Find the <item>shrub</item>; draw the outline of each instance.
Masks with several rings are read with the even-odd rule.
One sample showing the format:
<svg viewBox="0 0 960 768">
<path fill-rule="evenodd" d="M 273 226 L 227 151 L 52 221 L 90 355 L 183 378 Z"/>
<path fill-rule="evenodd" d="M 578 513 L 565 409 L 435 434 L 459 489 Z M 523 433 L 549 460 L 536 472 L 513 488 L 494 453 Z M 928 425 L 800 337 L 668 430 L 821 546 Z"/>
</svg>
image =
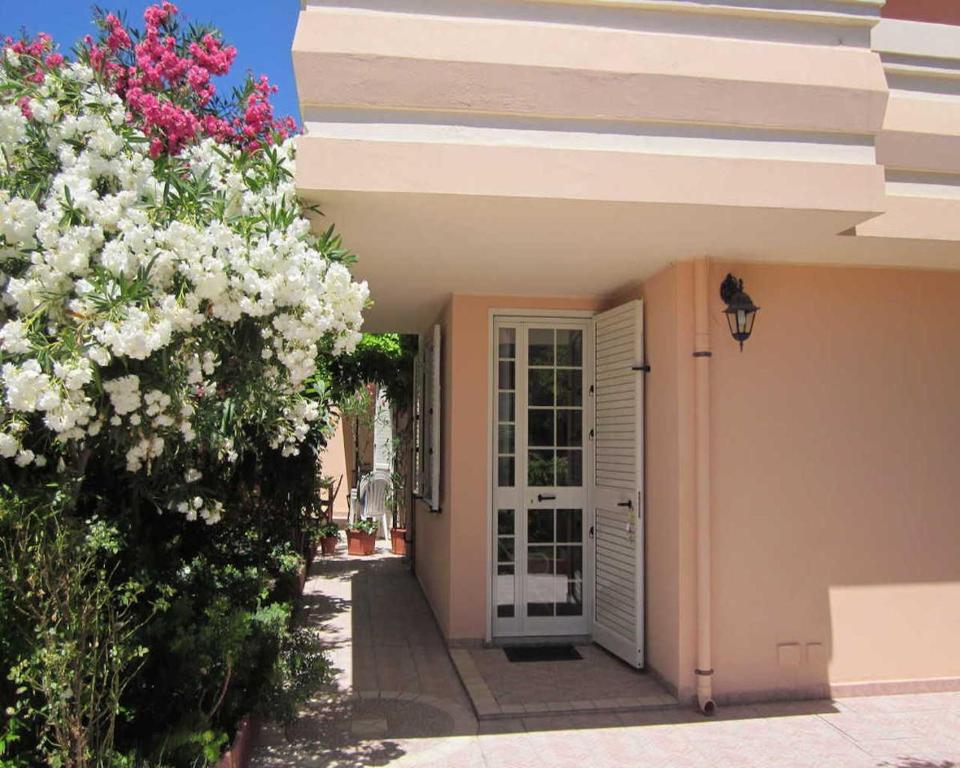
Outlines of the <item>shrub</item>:
<svg viewBox="0 0 960 768">
<path fill-rule="evenodd" d="M 23 75 L 35 65 L 6 55 L 0 106 L 7 127 L 0 134 L 7 169 L 0 176 L 0 255 L 7 278 L 5 294 L 9 317 L 0 330 L 4 402 L 0 414 L 0 453 L 20 466 L 67 468 L 82 473 L 91 454 L 141 478 L 155 505 L 214 523 L 224 514 L 213 476 L 204 481 L 203 464 L 235 461 L 242 452 L 265 444 L 292 455 L 324 411 L 306 392 L 320 355 L 349 351 L 357 341 L 368 289 L 351 281 L 330 236 L 316 240 L 300 211 L 292 185 L 293 144 L 288 142 L 249 153 L 207 138 L 177 155 L 150 160 L 145 134 L 125 122 L 122 101 L 79 62 L 45 70 L 42 84 Z"/>
<path fill-rule="evenodd" d="M 102 520 L 64 520 L 54 506 L 5 494 L 0 499 L 0 525 L 4 534 L 0 548 L 3 579 L 16 620 L 12 630 L 22 633 L 24 653 L 10 671 L 10 679 L 17 687 L 11 722 L 30 721 L 36 723 L 36 751 L 53 765 L 62 762 L 81 768 L 111 764 L 114 758 L 114 741 L 124 690 L 134 677 L 148 650 L 137 641 L 137 634 L 144 621 L 136 611 L 145 587 L 135 580 L 118 578 L 115 556 L 122 545 L 117 530 Z"/>
<path fill-rule="evenodd" d="M 251 80 L 230 99 L 217 95 L 213 79 L 229 70 L 235 54 L 214 29 L 179 26 L 176 7 L 166 2 L 146 9 L 144 31 L 131 30 L 114 14 L 98 14 L 100 33 L 84 41 L 72 61 L 58 53 L 48 36 L 4 42 L 0 70 L 0 463 L 2 551 L 6 568 L 0 579 L 0 663 L 11 676 L 0 685 L 0 699 L 15 702 L 0 723 L 0 765 L 109 766 L 139 763 L 191 766 L 215 761 L 241 717 L 255 710 L 287 720 L 328 672 L 315 640 L 293 626 L 295 585 L 317 492 L 317 454 L 331 428 L 331 370 L 357 343 L 368 288 L 350 277 L 351 258 L 332 229 L 314 237 L 294 192 L 292 121 L 273 117 L 268 80 Z"/>
</svg>

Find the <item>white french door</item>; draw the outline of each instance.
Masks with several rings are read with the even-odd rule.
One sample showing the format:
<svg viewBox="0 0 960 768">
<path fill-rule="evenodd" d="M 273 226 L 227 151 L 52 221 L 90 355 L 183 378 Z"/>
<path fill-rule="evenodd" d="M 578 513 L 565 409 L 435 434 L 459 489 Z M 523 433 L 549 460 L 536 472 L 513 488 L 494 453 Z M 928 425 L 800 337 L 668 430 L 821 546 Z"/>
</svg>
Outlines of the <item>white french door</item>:
<svg viewBox="0 0 960 768">
<path fill-rule="evenodd" d="M 592 425 L 593 421 L 592 389 L 594 356 L 593 324 L 587 319 L 497 318 L 494 323 L 494 375 L 493 568 L 492 581 L 493 635 L 500 637 L 590 634 L 593 611 L 593 549 L 587 536 L 593 523 L 590 488 L 593 465 Z"/>
</svg>

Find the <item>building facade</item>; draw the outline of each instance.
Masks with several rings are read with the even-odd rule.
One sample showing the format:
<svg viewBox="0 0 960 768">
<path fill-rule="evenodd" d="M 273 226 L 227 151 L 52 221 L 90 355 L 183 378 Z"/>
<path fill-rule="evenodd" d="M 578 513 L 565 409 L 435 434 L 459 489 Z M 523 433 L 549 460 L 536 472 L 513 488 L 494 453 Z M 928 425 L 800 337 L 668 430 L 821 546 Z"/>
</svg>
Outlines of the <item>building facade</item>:
<svg viewBox="0 0 960 768">
<path fill-rule="evenodd" d="M 715 701 L 960 688 L 960 471 L 960 10 L 947 0 L 659 0 L 307 0 L 300 15 L 293 54 L 305 131 L 298 149 L 297 189 L 343 232 L 374 295 L 368 330 L 411 332 L 439 345 L 423 378 L 437 420 L 421 458 L 437 487 L 416 513 L 416 570 L 442 631 L 451 645 L 499 642 L 514 637 L 590 637 L 706 709 Z M 719 287 L 732 273 L 762 310 L 742 351 L 729 332 Z"/>
</svg>

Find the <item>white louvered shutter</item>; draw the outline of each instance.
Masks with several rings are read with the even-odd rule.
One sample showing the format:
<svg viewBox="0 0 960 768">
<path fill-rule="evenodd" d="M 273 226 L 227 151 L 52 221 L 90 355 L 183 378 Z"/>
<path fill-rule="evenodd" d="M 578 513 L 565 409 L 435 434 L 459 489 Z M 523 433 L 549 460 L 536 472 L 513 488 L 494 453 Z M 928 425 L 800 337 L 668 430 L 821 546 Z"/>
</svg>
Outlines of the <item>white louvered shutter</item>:
<svg viewBox="0 0 960 768">
<path fill-rule="evenodd" d="M 642 508 L 643 466 L 643 373 L 639 370 L 643 363 L 643 322 L 642 301 L 633 301 L 596 316 L 596 382 L 595 386 L 596 424 L 595 438 L 596 456 L 594 499 L 595 597 L 593 636 L 596 642 L 634 666 L 643 666 L 643 531 Z"/>
<path fill-rule="evenodd" d="M 425 404 L 422 416 L 424 421 L 423 468 L 422 495 L 432 511 L 440 511 L 440 462 L 441 440 L 441 332 L 440 325 L 434 325 L 430 338 L 426 342 L 424 353 L 424 382 Z"/>
<path fill-rule="evenodd" d="M 423 428 L 424 424 L 423 413 L 424 409 L 423 394 L 423 376 L 422 351 L 418 351 L 418 355 L 414 358 L 413 371 L 413 385 L 414 389 L 413 398 L 414 432 L 414 466 L 413 489 L 414 496 L 419 497 L 423 496 L 422 484 L 423 480 L 424 437 Z"/>
</svg>

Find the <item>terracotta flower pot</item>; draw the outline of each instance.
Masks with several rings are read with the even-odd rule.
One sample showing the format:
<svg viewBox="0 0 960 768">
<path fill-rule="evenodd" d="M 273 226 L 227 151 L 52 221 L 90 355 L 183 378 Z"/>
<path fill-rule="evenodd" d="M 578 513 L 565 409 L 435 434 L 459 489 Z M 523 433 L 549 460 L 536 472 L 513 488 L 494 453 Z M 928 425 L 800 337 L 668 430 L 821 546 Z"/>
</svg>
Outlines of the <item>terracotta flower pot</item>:
<svg viewBox="0 0 960 768">
<path fill-rule="evenodd" d="M 391 528 L 391 542 L 392 550 L 395 554 L 403 556 L 407 555 L 406 528 Z"/>
<path fill-rule="evenodd" d="M 339 541 L 339 536 L 327 536 L 320 539 L 321 551 L 324 556 L 334 555 Z"/>
<path fill-rule="evenodd" d="M 244 768 L 249 765 L 260 730 L 260 722 L 258 717 L 248 716 L 241 720 L 230 748 L 222 756 L 217 764 L 217 768 Z"/>
<path fill-rule="evenodd" d="M 376 537 L 375 533 L 367 533 L 355 530 L 347 530 L 348 550 L 348 555 L 368 556 L 374 554 L 376 545 Z"/>
</svg>

